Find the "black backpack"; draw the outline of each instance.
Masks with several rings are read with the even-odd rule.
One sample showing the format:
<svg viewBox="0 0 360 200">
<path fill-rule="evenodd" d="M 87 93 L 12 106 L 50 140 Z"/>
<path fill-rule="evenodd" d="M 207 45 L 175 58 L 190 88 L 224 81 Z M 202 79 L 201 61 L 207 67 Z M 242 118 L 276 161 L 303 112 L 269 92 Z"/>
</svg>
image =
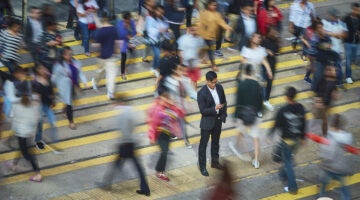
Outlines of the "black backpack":
<svg viewBox="0 0 360 200">
<path fill-rule="evenodd" d="M 249 126 L 254 124 L 256 120 L 257 116 L 257 114 L 256 109 L 252 106 L 240 106 L 241 108 L 240 112 L 234 117 L 241 119 L 243 121 L 244 125 Z"/>
</svg>

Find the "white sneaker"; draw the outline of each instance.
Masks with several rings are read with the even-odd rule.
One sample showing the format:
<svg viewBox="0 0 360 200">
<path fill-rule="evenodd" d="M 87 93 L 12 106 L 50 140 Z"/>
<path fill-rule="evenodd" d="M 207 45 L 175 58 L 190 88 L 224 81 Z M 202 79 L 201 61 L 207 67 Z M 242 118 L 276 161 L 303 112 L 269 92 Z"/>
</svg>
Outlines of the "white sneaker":
<svg viewBox="0 0 360 200">
<path fill-rule="evenodd" d="M 151 72 L 156 76 L 154 77 L 159 77 L 159 72 L 157 70 L 153 69 L 151 69 Z"/>
<path fill-rule="evenodd" d="M 264 117 L 263 116 L 262 112 L 257 112 L 257 116 L 260 118 Z"/>
<path fill-rule="evenodd" d="M 257 169 L 261 166 L 260 165 L 259 161 L 254 160 L 252 161 L 252 165 L 253 165 L 255 169 Z"/>
<path fill-rule="evenodd" d="M 98 88 L 96 84 L 95 79 L 93 76 L 91 80 L 92 84 L 92 88 L 96 91 L 98 91 Z"/>
<path fill-rule="evenodd" d="M 228 144 L 230 149 L 240 160 L 247 161 L 251 161 L 251 157 L 247 154 L 240 154 L 235 147 L 233 142 L 231 140 Z"/>
<path fill-rule="evenodd" d="M 349 78 L 346 78 L 346 82 L 349 84 L 352 84 L 353 82 L 352 78 L 351 77 L 347 77 Z"/>
<path fill-rule="evenodd" d="M 115 98 L 113 93 L 109 92 L 108 91 L 107 96 L 109 100 L 113 100 Z"/>
<path fill-rule="evenodd" d="M 266 108 L 266 109 L 270 111 L 274 111 L 274 107 L 271 105 L 269 101 L 264 101 L 263 104 Z"/>
</svg>

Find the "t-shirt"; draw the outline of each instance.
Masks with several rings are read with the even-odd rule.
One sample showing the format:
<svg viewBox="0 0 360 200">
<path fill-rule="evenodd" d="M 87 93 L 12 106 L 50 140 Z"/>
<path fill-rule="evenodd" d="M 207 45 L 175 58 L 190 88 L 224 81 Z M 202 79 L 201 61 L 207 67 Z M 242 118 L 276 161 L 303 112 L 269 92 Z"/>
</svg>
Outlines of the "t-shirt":
<svg viewBox="0 0 360 200">
<path fill-rule="evenodd" d="M 85 11 L 89 8 L 99 9 L 99 7 L 95 0 L 89 0 L 83 4 L 81 3 L 78 4 L 77 9 L 77 13 L 85 14 L 86 13 Z M 94 21 L 94 17 L 92 13 L 88 14 L 84 17 L 78 17 L 79 22 L 86 24 L 95 22 Z"/>
<path fill-rule="evenodd" d="M 338 33 L 347 32 L 348 30 L 345 23 L 344 23 L 339 20 L 331 22 L 326 20 L 322 20 L 324 30 L 333 33 Z M 344 49 L 342 39 L 334 38 L 336 37 L 330 37 L 331 39 L 332 44 L 332 48 L 335 52 L 340 53 L 344 52 Z"/>
<path fill-rule="evenodd" d="M 304 138 L 305 134 L 305 111 L 304 107 L 300 104 L 298 103 L 294 103 L 296 104 L 288 104 L 280 109 L 277 114 L 275 120 L 275 125 L 273 129 L 271 130 L 272 134 L 277 127 L 281 130 L 281 136 L 283 139 L 290 138 Z"/>
<path fill-rule="evenodd" d="M 100 43 L 101 47 L 99 58 L 104 59 L 110 58 L 114 53 L 115 41 L 120 39 L 119 38 L 119 37 L 116 27 L 112 26 L 107 26 L 109 27 L 103 27 L 97 30 L 95 37 L 95 43 Z"/>
<path fill-rule="evenodd" d="M 323 103 L 325 106 L 329 106 L 331 103 L 332 98 L 332 94 L 335 90 L 336 92 L 336 85 L 337 81 L 336 80 L 332 81 L 326 80 L 325 76 L 320 82 L 320 83 L 318 86 L 318 93 L 317 95 L 322 98 L 323 102 Z"/>
<path fill-rule="evenodd" d="M 160 59 L 159 65 L 160 75 L 164 77 L 168 76 L 172 74 L 174 69 L 176 69 L 176 67 L 180 62 L 179 58 L 176 56 L 164 56 L 164 57 Z"/>
<path fill-rule="evenodd" d="M 245 58 L 246 58 L 247 63 L 252 64 L 252 65 L 254 69 L 254 74 L 257 79 L 260 80 L 262 79 L 261 72 L 261 68 L 260 64 L 261 64 L 263 60 L 267 55 L 266 49 L 260 46 L 255 49 L 247 48 L 249 47 L 244 46 L 242 49 L 240 54 Z"/>
<path fill-rule="evenodd" d="M 180 37 L 177 42 L 178 44 L 178 49 L 182 51 L 182 55 L 184 60 L 190 60 L 192 59 L 197 60 L 199 56 L 199 49 L 204 46 L 205 46 L 205 42 L 204 41 L 201 37 L 197 37 L 190 34 L 185 34 Z"/>
</svg>

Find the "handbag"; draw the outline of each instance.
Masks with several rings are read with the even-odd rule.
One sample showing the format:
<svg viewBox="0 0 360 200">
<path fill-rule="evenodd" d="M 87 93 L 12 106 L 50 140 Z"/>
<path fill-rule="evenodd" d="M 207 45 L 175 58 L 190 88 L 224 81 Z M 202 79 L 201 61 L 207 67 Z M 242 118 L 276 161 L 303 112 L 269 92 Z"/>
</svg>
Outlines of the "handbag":
<svg viewBox="0 0 360 200">
<path fill-rule="evenodd" d="M 88 30 L 96 30 L 96 25 L 93 21 L 92 23 L 88 23 Z"/>
<path fill-rule="evenodd" d="M 257 117 L 257 113 L 254 107 L 252 106 L 238 106 L 241 107 L 240 113 L 239 111 L 235 117 L 240 119 L 242 120 L 244 125 L 246 126 L 253 125 L 255 122 Z"/>
<path fill-rule="evenodd" d="M 272 160 L 277 163 L 281 162 L 282 160 L 282 149 L 280 141 L 279 143 L 275 145 L 273 150 L 272 153 Z"/>
</svg>

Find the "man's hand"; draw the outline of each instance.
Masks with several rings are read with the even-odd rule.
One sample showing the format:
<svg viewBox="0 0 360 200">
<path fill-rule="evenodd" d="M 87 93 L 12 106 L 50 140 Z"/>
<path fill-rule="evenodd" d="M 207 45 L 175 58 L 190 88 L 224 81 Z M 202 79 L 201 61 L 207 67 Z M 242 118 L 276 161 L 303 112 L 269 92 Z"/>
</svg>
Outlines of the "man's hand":
<svg viewBox="0 0 360 200">
<path fill-rule="evenodd" d="M 222 108 L 223 108 L 223 104 L 217 104 L 215 107 L 216 110 L 218 110 Z"/>
</svg>

